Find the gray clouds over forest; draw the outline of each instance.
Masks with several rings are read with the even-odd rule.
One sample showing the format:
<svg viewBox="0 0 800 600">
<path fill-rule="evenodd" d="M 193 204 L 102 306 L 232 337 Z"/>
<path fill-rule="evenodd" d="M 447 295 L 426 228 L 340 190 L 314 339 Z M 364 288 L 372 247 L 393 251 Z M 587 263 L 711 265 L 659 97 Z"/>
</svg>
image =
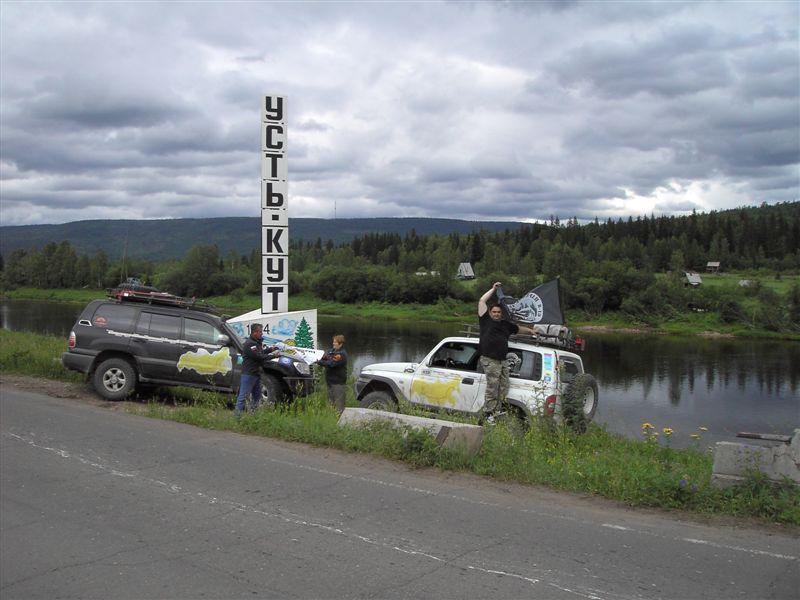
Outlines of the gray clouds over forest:
<svg viewBox="0 0 800 600">
<path fill-rule="evenodd" d="M 420 216 L 507 220 L 675 213 L 798 199 L 800 152 L 798 9 L 797 2 L 645 3 L 137 3 L 3 3 L 0 20 L 0 169 L 3 224 L 51 223 L 94 218 L 149 218 L 257 215 L 259 211 L 259 105 L 264 92 L 287 94 L 291 215 L 317 217 L 344 216 Z"/>
</svg>

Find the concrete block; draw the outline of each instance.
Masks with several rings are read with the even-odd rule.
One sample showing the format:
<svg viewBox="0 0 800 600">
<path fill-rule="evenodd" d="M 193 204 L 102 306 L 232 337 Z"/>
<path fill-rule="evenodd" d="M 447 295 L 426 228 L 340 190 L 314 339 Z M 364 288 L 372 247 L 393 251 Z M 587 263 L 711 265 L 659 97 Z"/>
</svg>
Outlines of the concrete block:
<svg viewBox="0 0 800 600">
<path fill-rule="evenodd" d="M 479 451 L 482 443 L 483 433 L 483 428 L 479 426 L 454 422 L 363 408 L 346 408 L 341 415 L 338 422 L 339 426 L 347 425 L 356 427 L 378 422 L 388 423 L 396 429 L 409 428 L 426 431 L 433 437 L 440 446 L 450 449 L 460 449 L 471 456 Z"/>
<path fill-rule="evenodd" d="M 761 472 L 769 479 L 778 482 L 787 478 L 800 486 L 800 429 L 796 429 L 792 438 L 790 444 L 779 443 L 771 446 L 758 446 L 749 444 L 725 442 L 718 442 L 714 449 L 714 459 L 712 471 L 712 483 L 720 487 L 727 487 L 743 481 L 746 475 L 747 471 L 755 469 Z"/>
</svg>

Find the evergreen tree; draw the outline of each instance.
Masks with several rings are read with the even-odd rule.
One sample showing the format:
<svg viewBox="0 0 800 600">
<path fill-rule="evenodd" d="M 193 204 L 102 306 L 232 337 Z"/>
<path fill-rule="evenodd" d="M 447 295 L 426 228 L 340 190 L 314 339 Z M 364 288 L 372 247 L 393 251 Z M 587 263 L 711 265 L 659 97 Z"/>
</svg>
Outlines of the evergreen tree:
<svg viewBox="0 0 800 600">
<path fill-rule="evenodd" d="M 305 318 L 302 318 L 300 323 L 299 323 L 295 332 L 295 346 L 303 348 L 313 348 L 314 344 L 313 335 L 310 327 Z"/>
</svg>

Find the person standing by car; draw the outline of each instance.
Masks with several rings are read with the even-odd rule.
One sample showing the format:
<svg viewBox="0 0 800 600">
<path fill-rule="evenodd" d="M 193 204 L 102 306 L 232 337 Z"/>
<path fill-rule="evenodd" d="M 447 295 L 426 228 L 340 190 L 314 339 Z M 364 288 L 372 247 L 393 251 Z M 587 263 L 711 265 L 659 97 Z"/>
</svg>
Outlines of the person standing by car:
<svg viewBox="0 0 800 600">
<path fill-rule="evenodd" d="M 485 397 L 481 422 L 485 418 L 493 423 L 495 417 L 502 413 L 509 387 L 509 365 L 507 359 L 509 336 L 521 332 L 533 335 L 535 331 L 531 328 L 519 325 L 503 319 L 503 311 L 499 304 L 495 304 L 489 308 L 487 303 L 501 285 L 500 281 L 496 282 L 478 301 L 478 311 L 480 330 L 479 347 L 481 356 L 480 363 L 486 377 Z"/>
<path fill-rule="evenodd" d="M 250 335 L 244 341 L 242 351 L 242 371 L 240 385 L 236 403 L 235 414 L 238 420 L 245 408 L 247 396 L 251 396 L 250 413 L 254 412 L 258 407 L 262 398 L 261 373 L 263 362 L 277 355 L 275 346 L 264 349 L 262 344 L 263 326 L 258 323 L 253 323 L 250 327 Z"/>
<path fill-rule="evenodd" d="M 344 411 L 345 403 L 347 368 L 347 354 L 344 347 L 345 341 L 345 336 L 340 334 L 334 336 L 332 340 L 332 348 L 324 353 L 323 357 L 317 363 L 326 368 L 326 379 L 328 400 L 336 409 L 340 414 Z"/>
</svg>

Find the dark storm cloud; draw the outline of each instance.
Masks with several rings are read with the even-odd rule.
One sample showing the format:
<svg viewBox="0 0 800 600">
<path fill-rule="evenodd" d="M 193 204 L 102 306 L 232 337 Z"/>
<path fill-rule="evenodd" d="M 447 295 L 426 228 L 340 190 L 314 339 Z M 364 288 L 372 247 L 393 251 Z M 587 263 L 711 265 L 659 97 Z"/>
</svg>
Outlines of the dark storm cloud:
<svg viewBox="0 0 800 600">
<path fill-rule="evenodd" d="M 56 85 L 52 80 L 46 92 L 42 91 L 35 98 L 25 98 L 21 108 L 21 116 L 30 120 L 46 122 L 46 126 L 52 127 L 55 120 L 61 128 L 85 127 L 89 129 L 98 128 L 150 127 L 165 123 L 180 122 L 190 118 L 192 111 L 177 101 L 169 102 L 166 98 L 152 99 L 145 95 L 131 96 L 106 89 L 98 90 L 96 84 L 90 85 L 85 82 L 66 82 L 59 80 Z"/>
<path fill-rule="evenodd" d="M 288 152 L 293 216 L 331 216 L 334 199 L 339 216 L 439 216 L 481 219 L 547 219 L 552 215 L 585 219 L 657 212 L 676 213 L 798 198 L 798 5 L 790 3 L 542 2 L 537 3 L 476 3 L 364 4 L 266 4 L 253 3 L 133 4 L 6 3 L 0 15 L 0 164 L 3 224 L 64 221 L 86 218 L 257 215 L 259 204 L 258 109 L 262 93 L 279 92 L 288 95 Z"/>
<path fill-rule="evenodd" d="M 723 53 L 726 44 L 719 40 L 715 42 L 716 33 L 711 27 L 705 26 L 690 29 L 666 32 L 659 38 L 638 43 L 633 41 L 628 42 L 606 41 L 586 44 L 568 53 L 565 58 L 548 64 L 547 69 L 555 73 L 564 86 L 589 85 L 602 96 L 617 98 L 643 93 L 669 97 L 673 97 L 729 85 L 733 79 L 733 75 Z"/>
</svg>

